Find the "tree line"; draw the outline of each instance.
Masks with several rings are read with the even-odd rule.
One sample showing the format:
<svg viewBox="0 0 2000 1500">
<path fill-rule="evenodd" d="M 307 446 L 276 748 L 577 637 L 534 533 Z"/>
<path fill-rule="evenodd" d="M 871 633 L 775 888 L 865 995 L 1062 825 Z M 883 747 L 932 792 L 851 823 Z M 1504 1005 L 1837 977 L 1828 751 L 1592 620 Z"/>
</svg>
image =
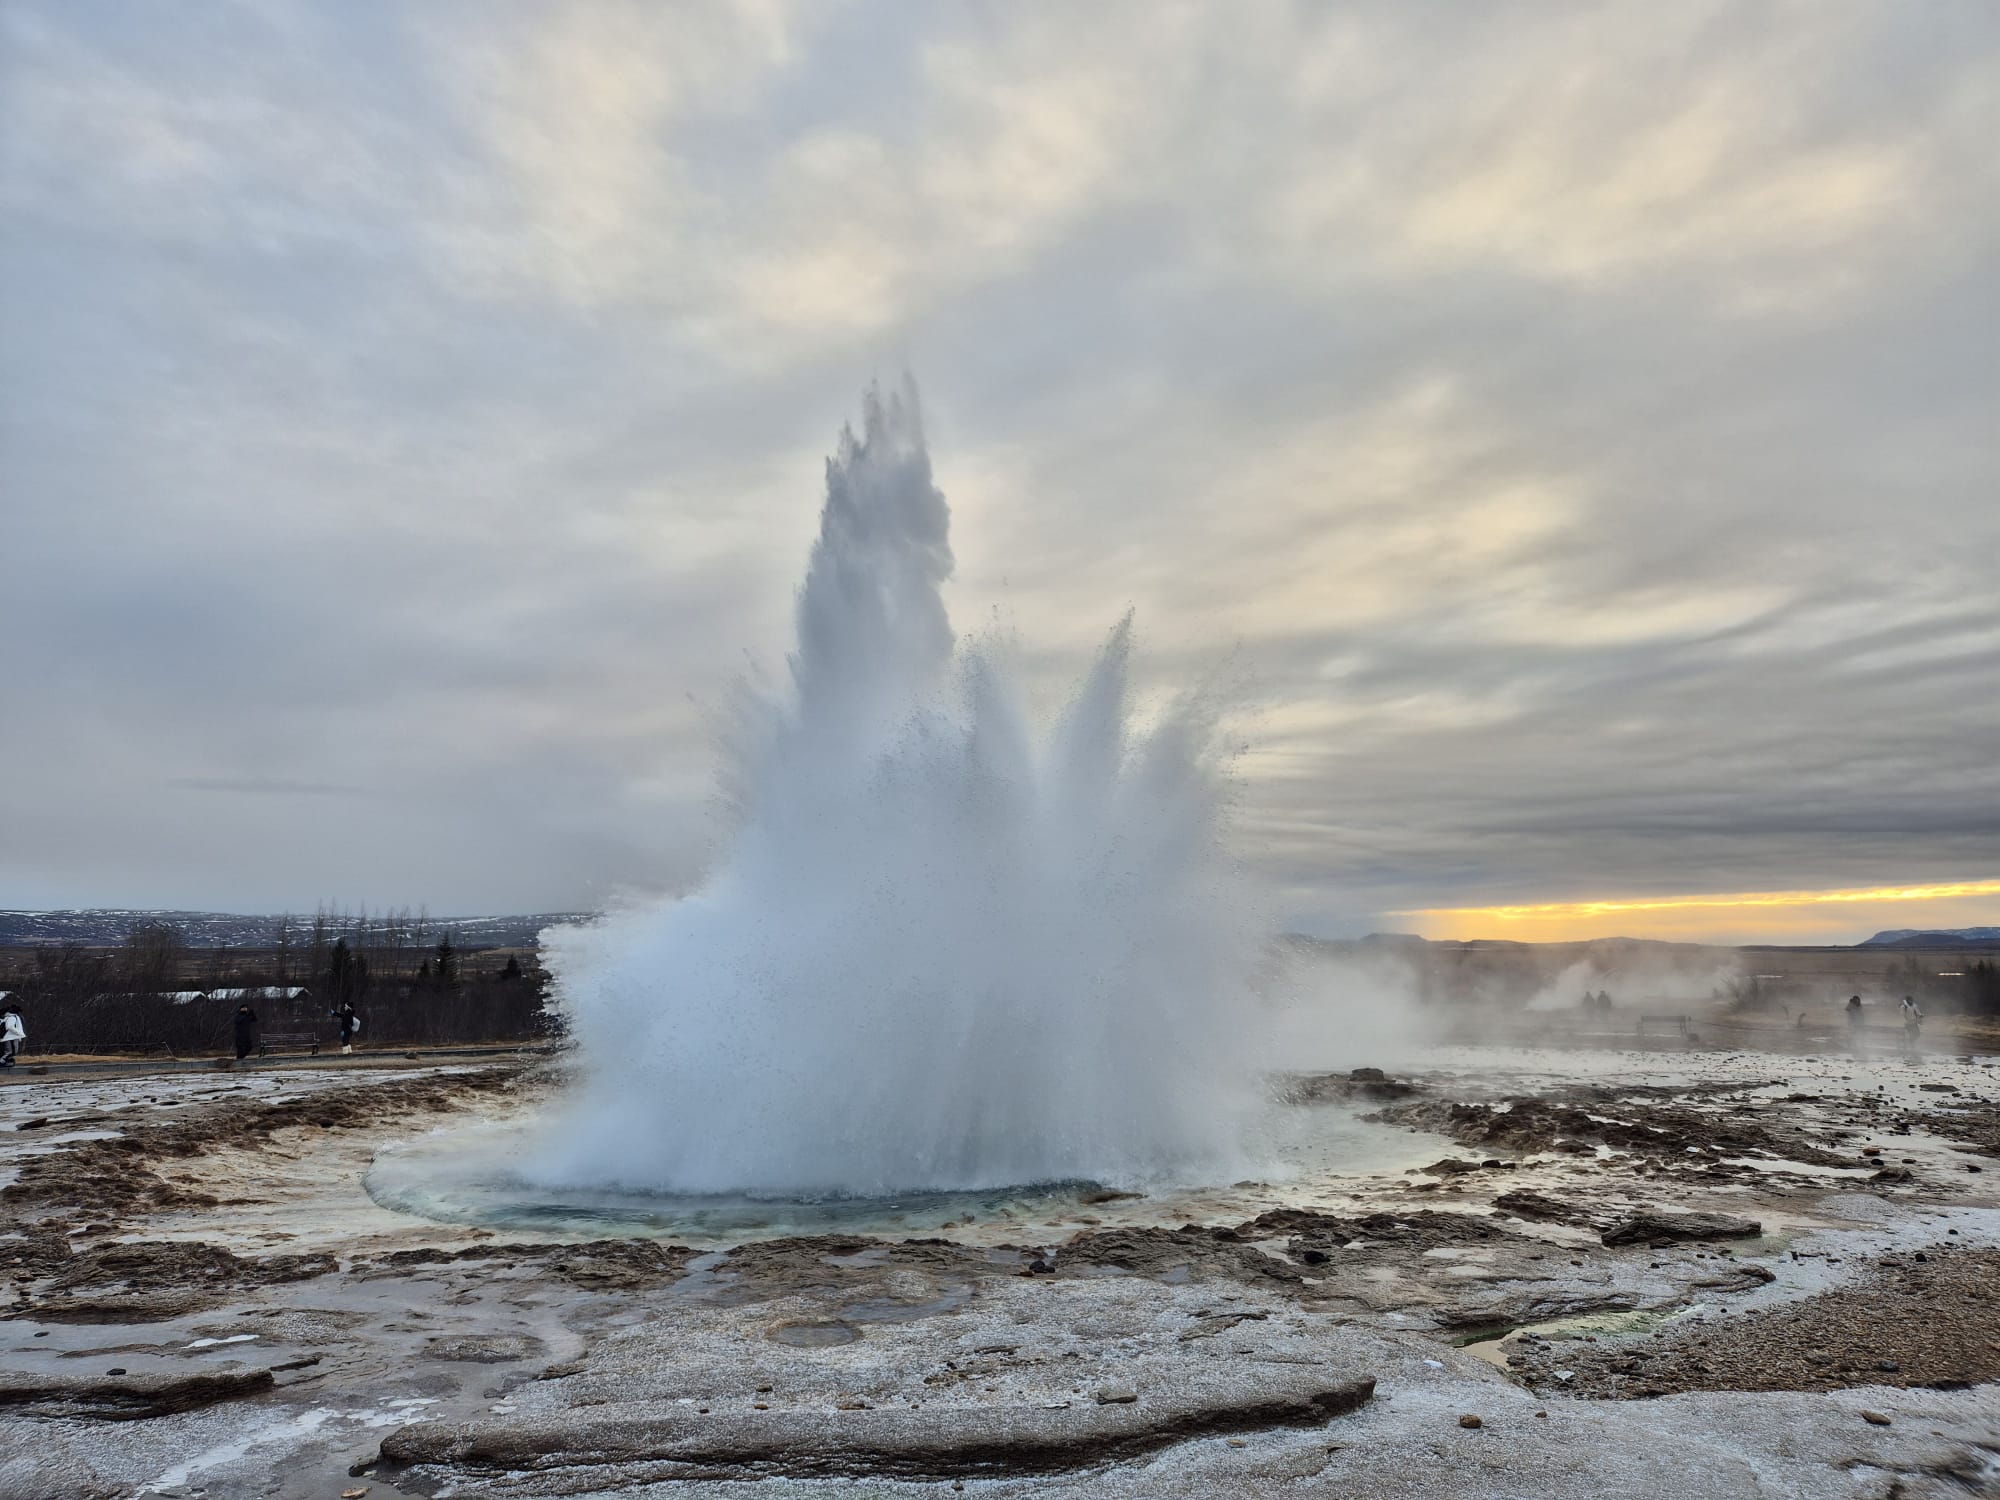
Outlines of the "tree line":
<svg viewBox="0 0 2000 1500">
<path fill-rule="evenodd" d="M 547 975 L 532 952 L 464 950 L 422 913 L 401 909 L 371 915 L 323 909 L 308 919 L 280 917 L 263 945 L 194 948 L 171 922 L 137 922 L 115 948 L 68 943 L 0 950 L 0 987 L 24 1011 L 34 1052 L 196 1052 L 225 1049 L 237 1005 L 249 1003 L 266 1033 L 315 1034 L 324 1043 L 335 1039 L 331 1014 L 348 1003 L 363 1015 L 363 1045 L 528 1041 L 548 1034 Z"/>
<path fill-rule="evenodd" d="M 1889 995 L 1910 995 L 1927 1008 L 1957 1011 L 1982 1018 L 2000 1019 L 2000 964 L 1987 958 L 1968 962 L 1958 973 L 1941 973 L 1912 956 L 1893 962 L 1883 975 L 1881 986 Z"/>
</svg>

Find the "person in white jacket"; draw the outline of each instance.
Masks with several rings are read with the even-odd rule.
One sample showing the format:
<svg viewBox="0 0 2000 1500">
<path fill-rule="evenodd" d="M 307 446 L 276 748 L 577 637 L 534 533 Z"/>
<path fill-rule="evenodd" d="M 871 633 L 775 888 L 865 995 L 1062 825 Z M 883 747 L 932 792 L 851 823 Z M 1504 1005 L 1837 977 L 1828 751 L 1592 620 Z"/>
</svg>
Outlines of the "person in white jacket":
<svg viewBox="0 0 2000 1500">
<path fill-rule="evenodd" d="M 0 1066 L 11 1067 L 16 1065 L 16 1056 L 26 1036 L 23 1019 L 18 1009 L 10 1004 L 0 1014 Z"/>
</svg>

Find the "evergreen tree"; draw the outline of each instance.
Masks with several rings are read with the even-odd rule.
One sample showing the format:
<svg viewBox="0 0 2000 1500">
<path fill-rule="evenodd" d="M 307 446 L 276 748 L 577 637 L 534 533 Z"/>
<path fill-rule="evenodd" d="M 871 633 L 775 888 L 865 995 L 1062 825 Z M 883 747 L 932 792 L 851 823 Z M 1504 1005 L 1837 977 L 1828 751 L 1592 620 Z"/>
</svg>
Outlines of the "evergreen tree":
<svg viewBox="0 0 2000 1500">
<path fill-rule="evenodd" d="M 2000 1017 L 2000 966 L 1989 960 L 1978 960 L 1967 969 L 1968 1010 L 1977 1015 Z"/>
<path fill-rule="evenodd" d="M 333 1007 L 337 1009 L 346 1004 L 358 1004 L 366 990 L 368 981 L 368 966 L 366 958 L 350 946 L 346 938 L 336 939 L 329 952 L 326 975 L 326 991 Z"/>
</svg>

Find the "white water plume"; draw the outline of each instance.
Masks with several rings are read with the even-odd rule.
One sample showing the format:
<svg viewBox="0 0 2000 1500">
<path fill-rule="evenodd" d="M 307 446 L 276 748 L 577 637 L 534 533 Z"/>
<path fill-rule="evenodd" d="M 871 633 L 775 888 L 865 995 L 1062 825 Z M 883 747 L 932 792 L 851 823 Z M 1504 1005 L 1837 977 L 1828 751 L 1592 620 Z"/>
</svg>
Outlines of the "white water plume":
<svg viewBox="0 0 2000 1500">
<path fill-rule="evenodd" d="M 732 847 L 695 895 L 543 936 L 584 1072 L 527 1175 L 547 1185 L 593 1183 L 682 1193 L 859 1194 L 1085 1179 L 1116 1183 L 1223 1180 L 1239 1172 L 1238 1133 L 1257 1096 L 1250 983 L 1262 939 L 1245 883 L 1222 844 L 1226 786 L 1212 706 L 1189 694 L 1138 729 L 1128 702 L 1129 617 L 1118 623 L 1068 708 L 1039 736 L 997 643 L 956 643 L 939 590 L 952 569 L 946 500 L 933 484 L 914 389 L 867 397 L 862 435 L 843 432 L 798 609 L 789 693 L 753 704 L 727 782 L 739 807 Z"/>
</svg>

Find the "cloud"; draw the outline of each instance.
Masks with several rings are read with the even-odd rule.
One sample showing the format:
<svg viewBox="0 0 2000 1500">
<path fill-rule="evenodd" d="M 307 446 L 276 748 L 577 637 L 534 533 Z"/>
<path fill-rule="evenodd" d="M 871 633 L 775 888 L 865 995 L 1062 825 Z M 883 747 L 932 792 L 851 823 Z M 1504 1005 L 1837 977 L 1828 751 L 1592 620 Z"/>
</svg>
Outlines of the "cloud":
<svg viewBox="0 0 2000 1500">
<path fill-rule="evenodd" d="M 1243 842 L 1290 921 L 1325 932 L 1390 922 L 1383 912 L 1663 894 L 1986 879 L 2000 784 L 1991 341 L 2000 214 L 1989 128 L 2000 81 L 2000 22 L 1983 13 L 1720 4 L 1438 13 L 1400 5 L 996 7 L 444 3 L 407 11 L 275 2 L 170 19 L 23 0 L 0 21 L 0 469 L 10 573 L 0 592 L 0 899 L 271 907 L 335 896 L 451 908 L 573 908 L 622 883 L 685 884 L 704 857 L 716 706 L 750 664 L 780 665 L 824 454 L 865 379 L 911 365 L 924 382 L 939 480 L 954 504 L 955 619 L 970 629 L 1001 613 L 1051 691 L 1130 604 L 1156 690 L 1229 668 L 1253 683 L 1240 706 Z"/>
<path fill-rule="evenodd" d="M 286 780 L 281 778 L 217 778 L 183 777 L 168 782 L 169 787 L 231 795 L 320 796 L 349 797 L 367 794 L 359 787 Z"/>
</svg>

